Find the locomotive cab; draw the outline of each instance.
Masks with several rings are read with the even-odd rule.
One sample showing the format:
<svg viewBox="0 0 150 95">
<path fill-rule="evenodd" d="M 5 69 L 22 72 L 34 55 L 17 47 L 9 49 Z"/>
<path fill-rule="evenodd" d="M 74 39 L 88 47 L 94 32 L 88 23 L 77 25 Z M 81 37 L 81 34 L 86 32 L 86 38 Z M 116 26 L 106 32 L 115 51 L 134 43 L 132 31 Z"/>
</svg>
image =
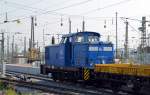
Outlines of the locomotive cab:
<svg viewBox="0 0 150 95">
<path fill-rule="evenodd" d="M 60 44 L 73 43 L 98 43 L 99 41 L 99 37 L 101 36 L 97 33 L 93 32 L 77 32 L 79 33 L 74 33 L 66 35 L 63 36 L 61 41 Z"/>
<path fill-rule="evenodd" d="M 63 36 L 61 41 L 60 44 L 61 45 L 65 45 L 65 51 L 66 63 L 68 63 L 67 66 L 76 67 L 83 67 L 94 68 L 92 67 L 96 64 L 102 64 L 113 63 L 113 55 L 114 57 L 113 51 L 113 47 L 112 43 L 108 42 L 101 42 L 100 39 L 100 34 L 99 34 L 95 32 L 91 32 L 85 31 L 87 32 L 82 32 L 74 33 L 66 35 Z"/>
<path fill-rule="evenodd" d="M 47 46 L 45 49 L 45 61 L 47 65 L 59 66 L 64 67 L 72 67 L 83 68 L 81 67 L 93 68 L 95 64 L 102 64 L 113 63 L 114 56 L 113 45 L 112 43 L 108 42 L 104 42 L 100 41 L 100 35 L 99 33 L 86 31 L 87 32 L 81 32 L 68 34 L 63 36 L 61 41 L 60 44 L 56 45 Z"/>
</svg>

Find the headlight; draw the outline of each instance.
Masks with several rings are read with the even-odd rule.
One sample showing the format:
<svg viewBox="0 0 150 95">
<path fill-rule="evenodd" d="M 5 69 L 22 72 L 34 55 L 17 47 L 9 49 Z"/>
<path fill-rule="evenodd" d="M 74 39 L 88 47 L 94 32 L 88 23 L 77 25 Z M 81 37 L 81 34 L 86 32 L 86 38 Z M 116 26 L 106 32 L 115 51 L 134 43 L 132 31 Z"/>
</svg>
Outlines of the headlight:
<svg viewBox="0 0 150 95">
<path fill-rule="evenodd" d="M 91 61 L 90 66 L 93 66 L 93 63 Z"/>
<path fill-rule="evenodd" d="M 102 60 L 102 64 L 106 64 L 105 60 Z"/>
</svg>

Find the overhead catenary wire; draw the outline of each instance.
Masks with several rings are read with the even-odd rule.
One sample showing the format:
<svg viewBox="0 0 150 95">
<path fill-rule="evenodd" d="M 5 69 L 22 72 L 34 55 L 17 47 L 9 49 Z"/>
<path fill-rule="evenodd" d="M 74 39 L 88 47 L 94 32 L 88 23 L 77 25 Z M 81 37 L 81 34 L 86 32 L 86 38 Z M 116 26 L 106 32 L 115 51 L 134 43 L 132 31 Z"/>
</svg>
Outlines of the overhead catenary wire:
<svg viewBox="0 0 150 95">
<path fill-rule="evenodd" d="M 55 15 L 55 14 L 62 15 L 61 13 L 49 12 L 48 13 L 51 13 Z M 97 17 L 97 18 L 112 18 L 112 17 Z M 29 16 L 26 17 L 22 17 L 21 19 L 29 18 Z M 94 17 L 90 19 L 95 19 L 96 17 Z M 38 8 L 34 8 L 38 10 Z M 67 14 L 63 14 L 63 15 L 67 15 Z M 89 1 L 89 0 L 86 0 L 86 1 Z M 128 2 L 129 0 L 127 0 Z M 123 0 L 126 1 L 126 0 Z M 33 9 L 31 8 L 31 9 Z M 72 15 L 72 16 L 74 16 Z M 68 7 L 69 7 L 69 6 Z M 30 8 L 29 8 L 30 9 Z M 114 17 L 113 17 L 114 18 Z M 89 18 L 88 19 L 89 19 Z"/>
<path fill-rule="evenodd" d="M 54 12 L 60 10 L 61 10 L 72 7 L 78 6 L 82 4 L 88 3 L 89 2 L 93 0 L 86 0 L 81 2 L 80 2 L 69 5 L 64 7 L 55 9 L 53 10 L 47 11 L 43 13 L 39 14 L 39 15 L 43 14 L 47 14 L 51 13 L 59 15 L 63 15 L 74 16 L 78 16 L 83 17 L 82 14 L 90 13 L 95 11 L 107 8 L 115 6 L 121 4 L 125 2 L 130 1 L 131 0 L 125 0 L 115 3 L 105 6 L 101 8 L 99 8 L 89 11 L 85 13 L 83 13 L 79 15 L 72 15 L 60 13 Z M 34 9 L 35 9 L 35 8 L 34 7 Z M 37 9 L 37 8 L 36 7 L 36 9 Z M 41 10 L 41 9 L 40 8 L 40 10 Z"/>
<path fill-rule="evenodd" d="M 7 2 L 8 4 L 11 4 L 11 5 L 16 5 L 15 7 L 17 6 L 23 7 L 20 9 L 19 10 L 23 9 L 23 10 L 28 10 L 28 11 L 31 11 L 36 12 L 30 9 L 42 10 L 43 11 L 47 10 L 47 9 L 40 9 L 40 8 L 31 7 L 30 5 L 34 5 L 39 3 L 44 0 L 40 0 L 35 2 L 35 3 L 32 3 L 28 5 L 24 5 L 24 4 L 19 4 L 20 3 L 12 2 L 12 1 L 4 1 Z M 57 3 L 53 5 L 51 7 L 48 7 L 48 8 L 52 8 L 53 6 L 58 6 L 60 3 L 61 5 L 72 0 L 71 0 L 68 1 L 68 0 L 62 1 L 62 2 Z M 6 13 L 12 13 L 12 12 L 16 12 L 16 10 L 13 10 Z M 0 14 L 1 15 L 1 14 L 5 14 L 5 13 L 2 13 Z M 18 9 L 17 10 L 18 10 Z"/>
<path fill-rule="evenodd" d="M 68 14 L 64 14 L 55 12 L 55 11 L 64 9 L 73 7 L 78 6 L 82 4 L 88 3 L 89 2 L 93 0 L 84 0 L 84 1 L 76 3 L 63 7 L 52 10 L 48 11 L 46 11 L 42 9 L 37 8 L 33 8 L 34 9 L 40 10 L 43 11 L 45 11 L 37 14 L 34 14 L 37 16 L 45 14 L 59 15 L 63 16 L 61 15 L 66 15 Z M 30 16 L 26 16 L 26 17 L 23 15 L 17 18 L 22 19 L 30 18 Z M 33 12 L 37 12 L 32 10 L 31 9 L 32 7 L 29 8 L 29 9 L 23 8 L 25 10 L 32 11 Z M 26 7 L 27 7 L 27 6 L 26 5 Z M 69 14 L 69 16 L 70 16 L 70 15 Z"/>
<path fill-rule="evenodd" d="M 84 0 L 84 1 L 72 4 L 61 8 L 59 8 L 45 12 L 44 14 L 47 13 L 55 11 L 62 10 L 68 8 L 74 7 L 87 3 L 91 1 L 94 1 L 92 0 Z"/>
<path fill-rule="evenodd" d="M 16 2 L 9 1 L 5 0 L 4 3 L 7 4 L 11 4 L 19 6 L 19 5 L 23 7 L 23 6 L 26 7 L 24 6 L 28 7 L 25 5 L 16 3 Z M 7 14 L 8 12 L 9 14 L 17 11 L 17 10 L 21 10 L 22 8 L 17 9 L 19 8 L 16 8 L 16 9 L 8 11 Z M 29 6 L 37 4 L 41 2 L 42 1 L 44 0 L 39 0 L 35 2 L 28 5 Z M 6 12 L 2 13 L 0 13 L 0 15 L 7 13 Z M 24 7 L 24 9 L 25 9 L 25 8 Z"/>
<path fill-rule="evenodd" d="M 37 8 L 29 7 L 29 9 L 24 8 L 22 9 L 28 10 L 34 12 L 36 11 L 30 9 L 33 9 L 43 11 L 44 11 L 44 12 L 37 14 L 35 14 L 36 16 L 44 14 L 48 14 L 57 15 L 65 15 L 70 17 L 74 16 L 79 17 L 84 17 L 80 15 L 74 15 L 59 13 L 58 13 L 54 11 L 63 10 L 64 9 L 73 7 L 78 6 L 82 4 L 88 3 L 89 1 L 93 1 L 91 0 L 86 0 L 81 2 L 76 3 L 63 7 L 48 11 L 45 12 L 45 10 Z M 122 0 L 124 1 L 120 1 L 120 2 L 105 6 L 106 7 L 100 8 L 101 9 L 103 9 L 117 5 L 122 3 L 126 1 L 131 1 L 129 0 Z M 24 16 L 25 15 L 18 17 L 21 19 L 29 18 L 29 16 L 24 17 Z M 28 8 L 28 6 L 23 6 L 26 7 Z M 98 9 L 96 10 L 99 10 L 99 7 Z M 111 16 L 110 18 L 112 18 Z"/>
<path fill-rule="evenodd" d="M 49 7 L 46 7 L 48 8 L 43 10 L 49 10 L 47 9 L 54 7 L 52 6 L 57 6 L 62 5 L 71 1 L 73 0 L 67 0 L 60 2 Z"/>
<path fill-rule="evenodd" d="M 22 9 L 24 9 L 24 10 L 32 11 L 32 12 L 36 12 L 36 11 L 34 11 L 34 10 L 38 10 L 39 11 L 39 10 L 42 11 L 42 13 L 36 15 L 42 15 L 43 14 L 51 13 L 51 12 L 58 11 L 58 10 L 62 10 L 68 8 L 79 6 L 83 4 L 87 3 L 94 0 L 84 0 L 85 1 L 77 2 L 77 3 L 74 3 L 64 7 L 58 8 L 53 10 L 48 10 L 48 11 L 45 11 L 45 9 L 35 8 L 34 7 L 26 6 L 27 5 L 19 4 L 14 2 L 10 2 L 10 1 L 6 3 L 10 3 L 10 4 L 13 4 L 22 7 Z M 59 15 L 64 15 L 60 13 Z M 58 13 L 55 13 L 58 14 Z M 34 9 L 34 10 L 33 9 Z"/>
<path fill-rule="evenodd" d="M 10 4 L 19 6 L 27 10 L 27 9 L 34 9 L 38 10 L 45 11 L 45 9 L 42 9 L 29 6 L 31 5 L 35 5 L 36 4 L 41 2 L 41 0 L 39 0 L 39 2 L 38 1 L 29 5 L 27 5 L 21 4 L 14 2 L 10 1 L 8 2 L 7 0 L 7 3 L 11 3 Z M 66 1 L 58 3 L 58 4 L 62 3 L 60 4 L 68 2 L 68 0 L 66 0 Z M 55 6 L 54 4 L 53 6 Z M 71 1 L 72 0 L 70 0 L 70 1 Z M 57 4 L 56 3 L 56 5 L 57 5 Z M 50 8 L 51 8 L 51 7 L 50 6 Z M 32 11 L 34 10 L 31 10 Z M 29 11 L 30 11 L 30 10 L 29 10 Z"/>
<path fill-rule="evenodd" d="M 36 10 L 41 11 L 42 10 L 43 12 L 43 10 L 38 8 L 32 7 L 30 7 L 30 5 L 19 4 L 19 3 L 8 1 L 10 2 L 6 1 L 7 5 L 12 5 L 14 6 L 12 7 L 23 9 L 21 10 L 33 11 L 31 12 L 36 12 Z M 33 4 L 35 3 L 31 4 L 31 5 L 35 5 Z M 11 7 L 12 6 L 10 6 L 10 7 Z M 13 12 L 13 11 L 12 10 L 12 12 Z"/>
<path fill-rule="evenodd" d="M 71 15 L 71 14 L 57 13 L 57 12 L 54 12 L 54 10 L 51 10 L 51 11 L 47 11 L 48 12 L 48 14 L 52 14 L 52 15 L 63 15 L 63 16 L 66 15 L 66 16 L 69 16 L 67 18 L 69 17 L 75 16 L 75 17 L 83 17 L 83 16 L 80 15 Z M 97 10 L 101 10 L 101 9 L 109 8 L 109 7 L 112 7 L 119 4 L 124 3 L 124 2 L 130 1 L 130 0 L 124 0 L 117 3 L 115 3 L 110 5 L 105 6 L 103 8 L 99 8 Z M 43 9 L 35 8 L 29 6 L 29 9 L 23 8 L 24 10 L 28 10 L 28 11 L 36 12 L 37 11 L 31 10 L 31 9 L 36 9 L 37 10 L 45 11 Z M 17 17 L 21 19 L 29 18 L 30 16 L 24 16 L 23 14 L 22 16 L 19 17 Z M 97 18 L 114 18 L 114 17 L 97 17 Z M 74 7 L 70 5 L 68 6 L 63 7 L 62 10 L 63 8 L 67 8 L 67 7 Z M 40 14 L 37 14 L 37 17 L 38 15 L 42 15 L 43 13 Z M 28 6 L 25 5 L 24 7 L 28 7 Z M 88 17 L 88 19 L 90 19 L 90 17 Z M 96 17 L 93 18 L 94 20 Z M 81 2 L 81 3 L 84 3 L 84 2 Z M 77 3 L 73 5 L 76 5 Z M 45 15 L 46 13 L 44 13 Z M 85 0 L 88 1 L 88 0 Z M 84 16 L 84 17 L 87 18 Z M 40 1 L 40 0 L 39 0 Z M 66 1 L 67 1 L 67 0 Z M 65 2 L 64 2 L 65 3 Z M 19 5 L 19 4 L 18 4 Z M 61 8 L 60 8 L 61 9 Z M 56 9 L 57 10 L 57 9 Z M 96 11 L 96 10 L 95 10 Z M 53 11 L 53 12 L 52 12 Z M 9 12 L 8 12 L 9 13 Z M 36 15 L 36 14 L 35 14 Z M 92 18 L 91 19 L 92 19 Z"/>
<path fill-rule="evenodd" d="M 139 31 L 135 29 L 132 25 L 128 23 L 129 26 L 135 31 L 139 33 Z M 121 17 L 120 17 L 122 21 L 126 22 L 125 21 L 125 19 Z"/>
<path fill-rule="evenodd" d="M 122 4 L 126 2 L 132 1 L 130 0 L 122 0 L 122 1 L 108 5 L 104 6 L 105 7 L 98 8 L 88 11 L 84 13 L 82 13 L 79 15 L 89 14 L 100 10 L 108 8 Z"/>
<path fill-rule="evenodd" d="M 132 18 L 126 17 L 120 17 L 120 18 L 124 19 L 128 20 L 126 19 L 130 20 L 142 22 L 142 20 Z"/>
</svg>

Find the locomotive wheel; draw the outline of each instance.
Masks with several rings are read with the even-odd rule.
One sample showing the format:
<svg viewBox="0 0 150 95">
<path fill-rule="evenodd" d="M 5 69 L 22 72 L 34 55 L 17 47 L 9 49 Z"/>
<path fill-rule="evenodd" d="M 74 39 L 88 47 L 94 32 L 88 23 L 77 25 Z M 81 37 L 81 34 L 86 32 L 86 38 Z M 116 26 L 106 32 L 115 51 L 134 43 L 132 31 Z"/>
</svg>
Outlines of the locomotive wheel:
<svg viewBox="0 0 150 95">
<path fill-rule="evenodd" d="M 55 81 L 57 81 L 57 77 L 56 73 L 52 73 L 52 79 Z"/>
</svg>

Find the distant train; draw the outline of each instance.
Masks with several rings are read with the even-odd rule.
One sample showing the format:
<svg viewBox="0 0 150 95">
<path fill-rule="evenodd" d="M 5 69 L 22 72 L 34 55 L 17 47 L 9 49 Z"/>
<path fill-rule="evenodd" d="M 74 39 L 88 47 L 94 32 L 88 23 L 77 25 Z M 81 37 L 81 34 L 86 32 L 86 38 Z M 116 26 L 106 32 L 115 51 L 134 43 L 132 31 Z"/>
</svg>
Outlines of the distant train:
<svg viewBox="0 0 150 95">
<path fill-rule="evenodd" d="M 92 32 L 87 31 L 83 32 L 80 32 L 68 34 L 63 36 L 61 41 L 60 44 L 56 45 L 47 46 L 45 49 L 45 63 L 47 64 L 41 65 L 41 72 L 42 74 L 46 74 L 51 73 L 54 80 L 61 79 L 81 80 L 89 80 L 91 72 L 95 70 L 94 69 L 95 64 L 107 64 L 114 63 L 114 51 L 113 44 L 110 42 L 104 42 L 100 41 L 100 34 L 95 32 Z"/>
</svg>

